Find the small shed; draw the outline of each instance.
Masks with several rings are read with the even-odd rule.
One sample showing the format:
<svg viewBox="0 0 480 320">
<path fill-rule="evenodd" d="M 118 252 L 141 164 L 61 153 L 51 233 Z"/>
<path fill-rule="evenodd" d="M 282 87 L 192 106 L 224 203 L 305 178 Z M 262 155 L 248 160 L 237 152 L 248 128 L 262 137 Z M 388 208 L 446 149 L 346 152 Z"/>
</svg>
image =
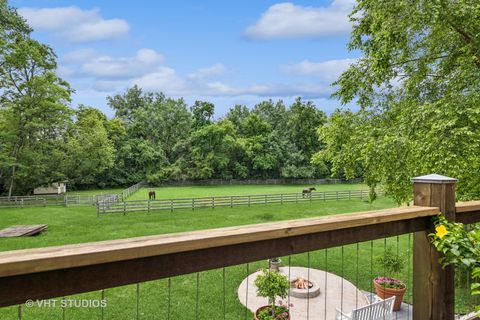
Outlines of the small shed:
<svg viewBox="0 0 480 320">
<path fill-rule="evenodd" d="M 62 194 L 66 193 L 66 184 L 65 180 L 60 182 L 55 182 L 50 184 L 46 186 L 42 186 L 35 188 L 33 192 L 35 196 L 36 195 L 57 194 Z"/>
</svg>

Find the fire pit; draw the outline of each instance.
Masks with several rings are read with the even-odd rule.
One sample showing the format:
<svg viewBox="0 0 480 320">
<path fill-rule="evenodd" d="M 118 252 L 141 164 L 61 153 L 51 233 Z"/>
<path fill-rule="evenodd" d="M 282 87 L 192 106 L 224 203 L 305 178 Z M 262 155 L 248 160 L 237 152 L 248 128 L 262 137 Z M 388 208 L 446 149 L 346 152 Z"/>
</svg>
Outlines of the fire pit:
<svg viewBox="0 0 480 320">
<path fill-rule="evenodd" d="M 290 296 L 298 298 L 312 298 L 320 295 L 320 289 L 318 285 L 314 282 L 308 280 L 301 277 L 293 277 L 294 280 L 290 281 Z"/>
</svg>

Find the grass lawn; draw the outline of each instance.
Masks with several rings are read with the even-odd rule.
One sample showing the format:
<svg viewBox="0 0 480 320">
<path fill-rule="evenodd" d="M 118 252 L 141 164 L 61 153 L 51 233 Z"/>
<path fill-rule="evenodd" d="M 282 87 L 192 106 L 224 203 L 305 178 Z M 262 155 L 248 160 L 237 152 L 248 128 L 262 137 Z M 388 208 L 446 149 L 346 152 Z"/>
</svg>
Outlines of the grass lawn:
<svg viewBox="0 0 480 320">
<path fill-rule="evenodd" d="M 180 210 L 172 212 L 133 213 L 126 216 L 113 214 L 97 217 L 94 207 L 60 207 L 12 209 L 1 209 L 0 228 L 15 224 L 27 224 L 46 223 L 50 226 L 47 232 L 36 237 L 0 239 L 0 251 L 141 236 L 229 226 L 250 224 L 378 209 L 396 206 L 389 198 L 381 198 L 372 205 L 359 200 L 348 200 L 277 205 L 191 210 Z M 104 290 L 107 308 L 61 308 L 59 299 L 57 307 L 23 307 L 23 319 L 41 320 L 60 319 L 88 320 L 93 319 L 195 319 L 197 284 L 197 274 L 193 274 L 166 279 Z M 371 290 L 373 277 L 383 274 L 383 268 L 377 260 L 383 255 L 385 246 L 392 246 L 401 253 L 406 253 L 411 243 L 408 236 L 397 237 L 307 253 L 282 258 L 286 265 L 305 266 L 326 270 L 344 277 L 364 290 Z M 266 260 L 225 268 L 225 279 L 222 269 L 203 272 L 198 275 L 198 319 L 224 319 L 223 306 L 225 302 L 225 319 L 251 319 L 253 315 L 242 306 L 237 298 L 237 290 L 240 283 L 247 275 L 267 266 Z M 0 308 L 0 320 L 18 319 L 18 307 Z M 101 299 L 102 292 L 98 291 L 73 296 L 66 299 Z M 399 277 L 408 282 L 411 289 L 411 268 L 406 268 Z M 410 299 L 410 290 L 405 299 Z M 223 282 L 225 282 L 225 295 L 223 289 Z"/>
<path fill-rule="evenodd" d="M 293 193 L 301 193 L 304 188 L 312 187 L 312 185 L 211 185 L 203 185 L 201 186 L 174 186 L 150 188 L 142 188 L 127 199 L 132 200 L 139 200 L 148 199 L 148 192 L 153 189 L 156 193 L 156 198 L 159 199 L 186 198 L 199 197 L 226 196 L 238 196 L 243 195 L 266 194 Z M 321 185 L 313 185 L 318 191 L 362 190 L 368 190 L 367 186 L 363 184 L 323 184 Z"/>
</svg>

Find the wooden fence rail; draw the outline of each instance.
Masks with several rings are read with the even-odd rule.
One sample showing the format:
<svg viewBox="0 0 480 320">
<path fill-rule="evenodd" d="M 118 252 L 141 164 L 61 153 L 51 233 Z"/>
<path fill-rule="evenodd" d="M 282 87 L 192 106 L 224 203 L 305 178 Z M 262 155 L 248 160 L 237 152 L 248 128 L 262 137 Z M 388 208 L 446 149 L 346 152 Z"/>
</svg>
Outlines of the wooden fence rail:
<svg viewBox="0 0 480 320">
<path fill-rule="evenodd" d="M 4 197 L 0 197 L 0 208 L 10 208 L 14 207 L 18 208 L 31 207 L 64 206 L 69 206 L 73 205 L 84 206 L 96 205 L 97 202 L 105 197 L 104 195 L 93 196 L 79 195 L 42 195 L 40 196 L 20 196 Z"/>
<path fill-rule="evenodd" d="M 480 202 L 455 203 L 455 184 L 424 180 L 415 182 L 415 206 L 356 213 L 225 228 L 71 245 L 4 252 L 0 253 L 0 307 L 24 303 L 28 299 L 46 299 L 175 276 L 257 261 L 261 259 L 284 256 L 406 234 L 413 233 L 413 320 L 454 320 L 454 285 L 451 270 L 443 269 L 439 263 L 439 255 L 427 239 L 433 228 L 432 217 L 441 212 L 445 213 L 448 219 L 469 223 L 480 222 Z"/>
<path fill-rule="evenodd" d="M 113 202 L 105 201 L 97 203 L 97 214 L 120 213 L 126 214 L 132 212 L 146 212 L 164 210 L 193 209 L 224 207 L 247 206 L 262 204 L 273 204 L 294 203 L 314 201 L 340 200 L 353 199 L 368 199 L 368 190 L 345 190 L 343 191 L 336 191 L 314 192 L 310 194 L 294 193 L 272 194 L 265 194 L 238 196 L 227 196 L 188 198 L 165 199 L 161 200 L 136 200 L 120 202 Z M 381 190 L 378 194 L 383 194 Z"/>
<path fill-rule="evenodd" d="M 140 189 L 145 183 L 140 182 L 124 190 L 118 194 L 85 195 L 66 194 L 52 195 L 21 196 L 0 197 L 0 208 L 15 208 L 36 207 L 59 206 L 90 206 L 97 205 L 97 203 L 103 203 L 109 205 L 121 201 Z"/>
</svg>

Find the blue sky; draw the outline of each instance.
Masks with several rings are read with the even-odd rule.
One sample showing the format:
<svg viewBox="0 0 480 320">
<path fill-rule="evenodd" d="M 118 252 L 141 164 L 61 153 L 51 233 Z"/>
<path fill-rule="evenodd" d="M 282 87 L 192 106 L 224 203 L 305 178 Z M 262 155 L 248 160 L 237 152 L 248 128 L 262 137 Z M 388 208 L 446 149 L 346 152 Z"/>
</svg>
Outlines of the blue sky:
<svg viewBox="0 0 480 320">
<path fill-rule="evenodd" d="M 329 113 L 339 106 L 339 102 L 330 98 L 333 89 L 329 84 L 359 56 L 357 52 L 348 52 L 346 47 L 351 27 L 346 15 L 351 11 L 354 0 L 278 2 L 273 1 L 99 1 L 17 0 L 11 2 L 35 29 L 34 37 L 52 46 L 58 54 L 59 74 L 69 82 L 76 91 L 73 97 L 73 105 L 84 104 L 99 107 L 110 116 L 114 113 L 107 106 L 106 97 L 118 93 L 135 84 L 149 91 L 161 91 L 171 97 L 184 97 L 189 104 L 198 99 L 215 103 L 217 116 L 222 116 L 234 104 L 245 104 L 250 107 L 265 99 L 281 99 L 288 103 L 298 96 L 314 101 L 317 107 Z"/>
</svg>

